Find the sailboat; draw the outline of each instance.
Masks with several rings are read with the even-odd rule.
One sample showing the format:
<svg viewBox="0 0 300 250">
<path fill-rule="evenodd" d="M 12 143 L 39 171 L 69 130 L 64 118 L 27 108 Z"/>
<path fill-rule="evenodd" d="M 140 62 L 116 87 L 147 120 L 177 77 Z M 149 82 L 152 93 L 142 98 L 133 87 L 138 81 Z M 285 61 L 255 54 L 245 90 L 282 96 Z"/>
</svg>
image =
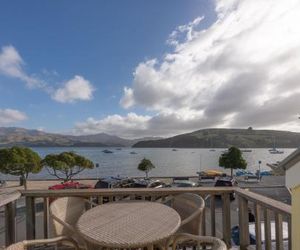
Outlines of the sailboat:
<svg viewBox="0 0 300 250">
<path fill-rule="evenodd" d="M 273 137 L 273 148 L 271 149 L 269 149 L 269 153 L 272 154 L 283 154 L 284 152 L 285 151 L 276 149 L 275 144 L 275 137 Z"/>
<path fill-rule="evenodd" d="M 209 151 L 211 152 L 215 152 L 216 151 L 213 147 L 212 149 L 212 139 L 210 137 L 210 147 Z"/>
</svg>

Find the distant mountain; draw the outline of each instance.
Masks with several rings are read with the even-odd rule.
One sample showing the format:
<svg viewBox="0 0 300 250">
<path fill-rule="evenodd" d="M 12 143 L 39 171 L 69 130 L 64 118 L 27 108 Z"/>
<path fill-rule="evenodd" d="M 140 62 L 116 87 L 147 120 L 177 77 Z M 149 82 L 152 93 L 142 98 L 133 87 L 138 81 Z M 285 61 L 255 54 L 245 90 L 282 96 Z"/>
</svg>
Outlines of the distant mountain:
<svg viewBox="0 0 300 250">
<path fill-rule="evenodd" d="M 0 127 L 0 146 L 22 145 L 27 146 L 69 146 L 74 145 L 75 141 L 71 140 L 68 136 L 62 136 L 64 135 L 46 133 L 42 131 L 36 130 L 30 130 L 22 128 L 8 127 L 9 128 L 4 127 Z"/>
<path fill-rule="evenodd" d="M 130 139 L 124 139 L 120 137 L 103 133 L 90 135 L 84 135 L 78 136 L 66 135 L 51 133 L 43 132 L 45 131 L 27 129 L 14 127 L 0 127 L 0 146 L 11 146 L 16 145 L 44 147 L 61 146 L 77 146 L 83 147 L 87 146 L 108 147 L 126 147 L 131 146 L 141 140 L 162 139 L 160 138 L 145 138 L 129 140 Z"/>
<path fill-rule="evenodd" d="M 87 135 L 77 136 L 71 137 L 75 140 L 82 141 L 80 142 L 94 143 L 98 143 L 100 142 L 106 145 L 115 146 L 131 146 L 140 141 L 148 140 L 152 140 L 163 139 L 160 137 L 148 137 L 136 139 L 125 139 L 114 135 L 110 135 L 105 133 L 98 133 L 100 134 Z"/>
<path fill-rule="evenodd" d="M 275 140 L 275 146 L 279 148 L 295 148 L 300 146 L 300 133 L 290 132 L 286 131 L 266 130 L 240 129 L 203 129 L 191 133 L 183 134 L 168 138 L 152 141 L 147 140 L 138 142 L 132 146 L 138 148 L 160 148 L 158 147 L 167 148 L 227 148 L 231 146 L 235 146 L 243 148 L 272 148 Z"/>
</svg>

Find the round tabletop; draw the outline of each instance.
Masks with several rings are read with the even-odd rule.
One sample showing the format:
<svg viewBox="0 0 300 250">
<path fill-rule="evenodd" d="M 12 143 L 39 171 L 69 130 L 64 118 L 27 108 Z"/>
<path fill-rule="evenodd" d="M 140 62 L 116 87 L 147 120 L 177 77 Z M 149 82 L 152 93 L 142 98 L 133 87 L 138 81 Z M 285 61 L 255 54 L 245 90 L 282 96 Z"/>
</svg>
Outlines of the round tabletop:
<svg viewBox="0 0 300 250">
<path fill-rule="evenodd" d="M 117 248 L 128 248 L 143 247 L 157 243 L 168 238 L 176 232 L 180 225 L 181 221 L 179 214 L 174 209 L 162 204 L 154 202 L 137 202 L 130 201 L 126 202 L 115 202 L 97 206 L 84 213 L 79 219 L 77 223 L 77 229 L 84 239 L 93 244 L 96 244 L 104 247 Z"/>
</svg>

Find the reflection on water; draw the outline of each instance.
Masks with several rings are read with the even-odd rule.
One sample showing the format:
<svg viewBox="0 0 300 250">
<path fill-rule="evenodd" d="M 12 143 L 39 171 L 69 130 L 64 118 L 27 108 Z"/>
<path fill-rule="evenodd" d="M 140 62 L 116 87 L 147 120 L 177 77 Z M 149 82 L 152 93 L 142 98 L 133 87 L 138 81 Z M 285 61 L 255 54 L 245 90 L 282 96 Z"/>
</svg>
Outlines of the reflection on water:
<svg viewBox="0 0 300 250">
<path fill-rule="evenodd" d="M 156 167 L 150 172 L 150 176 L 166 176 L 195 175 L 198 170 L 215 169 L 224 170 L 218 167 L 218 159 L 224 149 L 216 149 L 215 151 L 211 151 L 208 149 L 178 149 L 174 151 L 170 148 L 140 148 L 142 149 L 134 148 L 106 148 L 109 150 L 114 152 L 109 154 L 103 152 L 104 148 L 88 148 L 54 147 L 52 148 L 32 148 L 42 156 L 44 156 L 50 153 L 57 153 L 65 151 L 75 151 L 75 152 L 85 156 L 95 163 L 99 163 L 99 168 L 95 168 L 91 170 L 86 170 L 77 176 L 81 178 L 87 177 L 112 176 L 110 175 L 130 176 L 143 176 L 144 174 L 136 169 L 138 164 L 144 156 L 145 157 L 151 160 Z M 255 172 L 258 168 L 258 160 L 262 161 L 261 166 L 262 170 L 269 170 L 265 163 L 271 163 L 282 160 L 295 149 L 284 149 L 284 154 L 270 154 L 267 149 L 252 149 L 252 152 L 244 152 L 243 155 L 248 164 L 248 169 Z M 52 178 L 44 168 L 39 174 L 29 176 L 29 178 L 33 179 Z M 3 176 L 6 179 L 11 179 L 11 177 Z"/>
</svg>

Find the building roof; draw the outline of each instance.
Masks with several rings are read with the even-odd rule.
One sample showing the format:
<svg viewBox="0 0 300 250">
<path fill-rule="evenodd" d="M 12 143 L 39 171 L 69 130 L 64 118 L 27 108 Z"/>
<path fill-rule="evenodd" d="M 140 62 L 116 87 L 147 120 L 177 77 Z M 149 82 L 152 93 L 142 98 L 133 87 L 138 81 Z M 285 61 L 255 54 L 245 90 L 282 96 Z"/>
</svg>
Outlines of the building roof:
<svg viewBox="0 0 300 250">
<path fill-rule="evenodd" d="M 279 163 L 278 168 L 279 168 L 285 171 L 287 170 L 296 164 L 296 163 L 300 161 L 300 148 L 297 149 L 289 155 L 283 160 Z"/>
</svg>

